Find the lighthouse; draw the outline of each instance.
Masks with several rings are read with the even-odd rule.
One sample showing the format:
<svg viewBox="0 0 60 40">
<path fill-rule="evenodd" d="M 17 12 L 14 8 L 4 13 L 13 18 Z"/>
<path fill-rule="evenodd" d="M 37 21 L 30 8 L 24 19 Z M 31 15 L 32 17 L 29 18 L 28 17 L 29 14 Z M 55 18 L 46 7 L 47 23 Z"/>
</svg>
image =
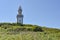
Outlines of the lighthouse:
<svg viewBox="0 0 60 40">
<path fill-rule="evenodd" d="M 22 9 L 20 5 L 18 9 L 17 19 L 17 23 L 23 24 L 23 18 Z"/>
</svg>

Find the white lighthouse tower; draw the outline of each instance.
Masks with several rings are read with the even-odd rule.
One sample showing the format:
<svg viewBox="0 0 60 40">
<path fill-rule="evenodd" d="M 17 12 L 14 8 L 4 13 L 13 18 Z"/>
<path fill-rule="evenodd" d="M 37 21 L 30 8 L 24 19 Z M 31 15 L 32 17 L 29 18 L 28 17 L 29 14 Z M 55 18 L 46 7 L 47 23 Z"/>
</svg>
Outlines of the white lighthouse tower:
<svg viewBox="0 0 60 40">
<path fill-rule="evenodd" d="M 23 20 L 22 9 L 20 5 L 19 7 L 17 17 L 17 23 L 19 23 L 23 24 Z"/>
</svg>

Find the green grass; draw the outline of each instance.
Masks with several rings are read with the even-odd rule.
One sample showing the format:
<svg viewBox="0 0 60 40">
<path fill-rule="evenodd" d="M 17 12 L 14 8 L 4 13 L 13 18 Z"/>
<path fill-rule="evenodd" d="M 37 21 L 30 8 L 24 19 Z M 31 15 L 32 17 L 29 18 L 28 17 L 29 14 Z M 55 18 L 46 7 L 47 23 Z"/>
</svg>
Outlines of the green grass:
<svg viewBox="0 0 60 40">
<path fill-rule="evenodd" d="M 49 33 L 45 34 L 44 32 L 21 32 L 17 34 L 9 34 L 3 33 L 5 34 L 0 34 L 0 40 L 60 40 L 60 33 L 56 33 L 52 34 L 54 33 Z"/>
<path fill-rule="evenodd" d="M 12 23 L 0 23 L 0 40 L 60 40 L 60 29 L 50 28 L 43 27 L 35 25 L 28 24 L 18 25 L 16 23 L 10 24 Z M 18 30 L 16 30 L 20 28 L 26 28 L 26 30 L 25 31 Z M 28 31 L 27 29 L 29 29 L 29 27 L 31 31 Z M 38 29 L 42 30 L 44 31 L 39 31 Z M 31 30 L 35 30 L 35 31 L 33 31 Z M 34 32 L 36 31 L 37 30 L 37 32 Z M 37 28 L 37 27 L 38 27 L 39 28 Z"/>
</svg>

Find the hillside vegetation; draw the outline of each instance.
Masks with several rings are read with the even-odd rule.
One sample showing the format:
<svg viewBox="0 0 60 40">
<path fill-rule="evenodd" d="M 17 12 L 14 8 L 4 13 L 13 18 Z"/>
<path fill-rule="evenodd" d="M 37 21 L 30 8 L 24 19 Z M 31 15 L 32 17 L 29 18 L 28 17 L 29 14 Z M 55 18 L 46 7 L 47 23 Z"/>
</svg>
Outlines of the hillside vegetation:
<svg viewBox="0 0 60 40">
<path fill-rule="evenodd" d="M 48 28 L 36 25 L 27 24 L 23 24 L 11 23 L 0 23 L 0 40 L 60 40 L 60 29 Z"/>
</svg>

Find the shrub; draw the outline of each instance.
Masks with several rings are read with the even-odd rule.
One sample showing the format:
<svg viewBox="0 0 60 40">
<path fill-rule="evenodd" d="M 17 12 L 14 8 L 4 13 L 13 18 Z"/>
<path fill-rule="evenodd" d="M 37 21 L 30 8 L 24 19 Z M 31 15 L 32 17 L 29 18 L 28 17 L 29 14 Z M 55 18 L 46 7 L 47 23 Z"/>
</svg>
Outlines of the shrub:
<svg viewBox="0 0 60 40">
<path fill-rule="evenodd" d="M 19 23 L 12 23 L 13 26 L 23 26 L 23 24 Z"/>
<path fill-rule="evenodd" d="M 38 27 L 34 27 L 36 28 L 32 31 L 36 31 L 34 32 L 38 31 L 42 32 L 43 31 L 41 27 L 37 26 Z"/>
</svg>

